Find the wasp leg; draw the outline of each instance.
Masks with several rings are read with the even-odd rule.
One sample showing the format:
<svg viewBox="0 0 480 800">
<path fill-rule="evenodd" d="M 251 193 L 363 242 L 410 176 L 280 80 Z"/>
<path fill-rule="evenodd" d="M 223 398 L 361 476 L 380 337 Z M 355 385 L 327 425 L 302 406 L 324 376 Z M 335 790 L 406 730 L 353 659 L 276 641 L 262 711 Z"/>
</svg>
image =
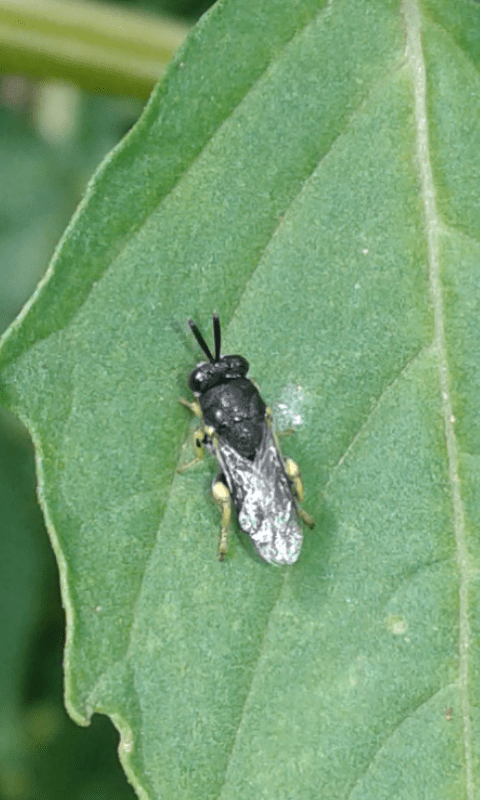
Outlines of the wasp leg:
<svg viewBox="0 0 480 800">
<path fill-rule="evenodd" d="M 296 432 L 294 428 L 292 427 L 291 427 L 285 430 L 279 431 L 277 433 L 278 438 L 279 437 L 284 437 L 292 435 Z"/>
<path fill-rule="evenodd" d="M 285 458 L 284 461 L 286 473 L 291 485 L 293 494 L 297 502 L 297 508 L 299 515 L 306 524 L 310 527 L 314 527 L 315 524 L 312 518 L 299 504 L 303 502 L 304 498 L 304 489 L 299 465 L 292 458 Z"/>
<path fill-rule="evenodd" d="M 267 405 L 265 413 L 265 420 L 273 436 L 275 444 L 279 452 L 281 453 L 281 450 L 278 435 L 273 426 L 273 416 L 271 408 Z"/>
<path fill-rule="evenodd" d="M 282 431 L 276 431 L 273 426 L 273 416 L 271 408 L 267 406 L 265 413 L 265 419 L 267 424 L 271 431 L 278 450 L 280 451 L 280 447 L 279 440 L 280 437 L 289 436 L 295 433 L 295 429 L 292 427 L 286 430 Z"/>
<path fill-rule="evenodd" d="M 203 426 L 199 426 L 194 433 L 194 440 L 195 458 L 186 464 L 180 467 L 178 467 L 176 471 L 181 473 L 190 467 L 196 464 L 204 458 L 204 448 L 203 446 L 206 436 Z M 179 402 L 186 407 L 196 416 L 201 420 L 203 419 L 202 411 L 198 402 L 196 401 L 191 402 L 186 400 L 183 398 L 179 398 Z"/>
<path fill-rule="evenodd" d="M 179 403 L 183 405 L 189 409 L 192 413 L 200 419 L 202 419 L 202 412 L 199 403 L 196 401 L 191 402 L 186 400 L 183 398 L 179 398 Z"/>
<path fill-rule="evenodd" d="M 219 560 L 222 562 L 227 551 L 228 529 L 231 519 L 232 502 L 230 492 L 225 482 L 223 475 L 221 473 L 214 481 L 212 485 L 212 495 L 215 502 L 219 505 L 222 514 L 221 521 L 221 534 L 219 550 Z"/>
<path fill-rule="evenodd" d="M 315 527 L 315 522 L 311 516 L 300 506 L 297 503 L 297 510 L 299 515 L 308 527 L 313 528 Z"/>
<path fill-rule="evenodd" d="M 304 499 L 304 489 L 299 465 L 291 458 L 285 458 L 284 461 L 286 473 L 292 486 L 292 490 L 297 500 L 301 503 Z"/>
<path fill-rule="evenodd" d="M 205 451 L 204 450 L 204 443 L 206 436 L 204 429 L 202 427 L 198 427 L 194 433 L 194 449 L 196 454 L 194 459 L 187 463 L 177 468 L 176 472 L 180 473 L 184 471 L 192 466 L 196 464 L 203 459 Z"/>
</svg>

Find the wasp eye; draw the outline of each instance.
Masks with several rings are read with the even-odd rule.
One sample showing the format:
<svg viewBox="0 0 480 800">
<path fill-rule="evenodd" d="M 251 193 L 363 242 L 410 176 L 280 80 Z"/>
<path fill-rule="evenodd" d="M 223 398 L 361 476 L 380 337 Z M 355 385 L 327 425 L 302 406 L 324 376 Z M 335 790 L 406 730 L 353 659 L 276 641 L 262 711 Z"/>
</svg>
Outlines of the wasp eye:
<svg viewBox="0 0 480 800">
<path fill-rule="evenodd" d="M 226 377 L 244 377 L 247 375 L 249 368 L 249 363 L 243 356 L 237 355 L 230 355 L 222 357 L 225 367 Z"/>
<path fill-rule="evenodd" d="M 189 385 L 192 392 L 196 393 L 201 392 L 203 387 L 205 383 L 205 377 L 204 373 L 202 369 L 195 369 L 191 374 L 189 380 Z"/>
</svg>

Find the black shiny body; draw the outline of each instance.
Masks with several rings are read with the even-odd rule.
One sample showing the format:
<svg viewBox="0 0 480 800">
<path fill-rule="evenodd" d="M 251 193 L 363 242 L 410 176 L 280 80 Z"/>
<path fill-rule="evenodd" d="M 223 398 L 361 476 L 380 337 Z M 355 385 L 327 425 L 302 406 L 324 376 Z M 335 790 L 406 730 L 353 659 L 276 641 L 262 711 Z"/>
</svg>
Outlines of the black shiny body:
<svg viewBox="0 0 480 800">
<path fill-rule="evenodd" d="M 189 385 L 196 398 L 194 403 L 182 402 L 201 420 L 195 435 L 197 460 L 203 457 L 204 448 L 213 455 L 222 471 L 212 483 L 212 494 L 222 510 L 222 533 L 218 559 L 223 560 L 227 546 L 227 532 L 232 501 L 241 528 L 247 533 L 261 557 L 271 564 L 293 564 L 299 556 L 303 538 L 299 517 L 300 509 L 297 502 L 303 491 L 298 465 L 288 458 L 288 472 L 273 431 L 271 414 L 254 383 L 247 378 L 249 363 L 242 355 L 221 355 L 221 335 L 218 314 L 213 314 L 214 356 L 193 320 L 189 320 L 190 328 L 209 361 L 198 363 L 189 378 Z M 308 524 L 314 524 L 307 514 L 302 513 Z"/>
<path fill-rule="evenodd" d="M 213 427 L 220 437 L 243 457 L 253 460 L 256 452 L 261 445 L 265 426 L 266 405 L 252 381 L 245 377 L 240 377 L 221 381 L 198 397 L 199 402 L 205 423 Z"/>
</svg>

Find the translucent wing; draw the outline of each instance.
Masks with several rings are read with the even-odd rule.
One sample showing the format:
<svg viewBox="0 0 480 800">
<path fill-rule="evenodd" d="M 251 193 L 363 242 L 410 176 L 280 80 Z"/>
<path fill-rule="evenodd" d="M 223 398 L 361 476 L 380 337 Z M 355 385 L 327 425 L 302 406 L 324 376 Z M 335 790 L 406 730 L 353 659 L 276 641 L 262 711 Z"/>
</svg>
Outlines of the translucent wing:
<svg viewBox="0 0 480 800">
<path fill-rule="evenodd" d="M 253 461 L 242 456 L 219 436 L 214 454 L 224 475 L 232 497 L 240 527 L 248 534 L 261 557 L 271 564 L 293 564 L 298 558 L 302 545 L 303 537 L 290 484 L 286 474 L 282 457 L 278 450 L 269 426 L 265 423 L 263 438 Z"/>
</svg>

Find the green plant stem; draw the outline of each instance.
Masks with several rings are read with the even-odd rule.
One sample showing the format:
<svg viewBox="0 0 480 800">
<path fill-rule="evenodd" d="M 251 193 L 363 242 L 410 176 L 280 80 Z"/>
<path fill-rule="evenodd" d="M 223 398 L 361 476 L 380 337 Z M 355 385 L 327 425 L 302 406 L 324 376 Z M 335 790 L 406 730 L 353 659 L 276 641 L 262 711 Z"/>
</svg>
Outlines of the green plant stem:
<svg viewBox="0 0 480 800">
<path fill-rule="evenodd" d="M 188 26 L 178 22 L 159 18 L 155 16 L 91 2 L 55 0 L 0 0 L 0 73 L 10 72 L 69 80 L 89 90 L 132 95 L 145 99 L 188 32 Z"/>
</svg>

